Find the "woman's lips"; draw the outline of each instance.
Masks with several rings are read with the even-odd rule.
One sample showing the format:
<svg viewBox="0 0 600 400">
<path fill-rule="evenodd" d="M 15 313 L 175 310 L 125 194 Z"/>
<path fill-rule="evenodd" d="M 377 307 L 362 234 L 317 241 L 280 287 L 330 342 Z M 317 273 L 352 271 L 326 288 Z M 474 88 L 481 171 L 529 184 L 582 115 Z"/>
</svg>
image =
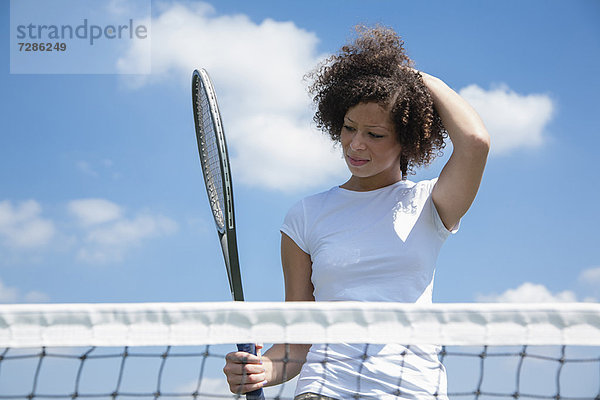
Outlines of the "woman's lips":
<svg viewBox="0 0 600 400">
<path fill-rule="evenodd" d="M 369 160 L 359 158 L 355 158 L 348 155 L 347 156 L 349 163 L 353 166 L 357 166 L 355 167 L 361 166 L 367 163 Z"/>
</svg>

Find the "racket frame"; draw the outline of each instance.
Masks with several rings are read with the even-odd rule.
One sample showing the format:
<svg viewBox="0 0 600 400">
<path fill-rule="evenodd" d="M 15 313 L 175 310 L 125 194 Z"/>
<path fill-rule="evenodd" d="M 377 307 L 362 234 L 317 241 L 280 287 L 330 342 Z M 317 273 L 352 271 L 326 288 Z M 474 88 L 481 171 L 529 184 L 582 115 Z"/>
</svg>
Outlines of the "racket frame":
<svg viewBox="0 0 600 400">
<path fill-rule="evenodd" d="M 222 121 L 218 105 L 216 94 L 209 76 L 205 69 L 193 71 L 192 82 L 192 96 L 194 120 L 199 153 L 207 194 L 215 222 L 225 262 L 232 297 L 234 301 L 243 301 L 244 299 L 238 255 L 235 228 L 235 220 L 232 179 L 227 148 Z M 203 95 L 203 91 L 206 95 L 211 116 L 210 121 L 214 128 L 221 174 L 220 175 L 223 192 L 223 217 L 221 222 L 218 217 L 218 212 L 214 210 L 215 204 L 209 185 L 210 179 L 204 150 L 203 133 L 204 126 L 200 118 L 202 110 L 199 104 L 199 96 Z M 264 393 L 261 388 L 245 394 L 247 400 L 265 400 Z M 238 350 L 257 355 L 255 343 L 245 343 L 237 344 Z M 204 87 L 204 91 L 200 88 L 200 84 Z"/>
<path fill-rule="evenodd" d="M 237 246 L 232 179 L 226 141 L 221 117 L 215 91 L 207 71 L 203 69 L 193 71 L 192 84 L 192 92 L 193 110 L 197 142 L 206 190 L 213 214 L 226 266 L 231 294 L 234 301 L 243 301 L 244 299 Z M 224 197 L 223 226 L 219 223 L 211 197 L 211 193 L 208 182 L 209 178 L 205 157 L 204 144 L 202 139 L 204 127 L 198 113 L 202 111 L 199 103 L 202 92 L 201 86 L 203 86 L 208 100 L 209 110 L 211 114 L 211 121 L 215 133 L 217 148 L 217 152 L 222 173 L 220 174 Z"/>
</svg>

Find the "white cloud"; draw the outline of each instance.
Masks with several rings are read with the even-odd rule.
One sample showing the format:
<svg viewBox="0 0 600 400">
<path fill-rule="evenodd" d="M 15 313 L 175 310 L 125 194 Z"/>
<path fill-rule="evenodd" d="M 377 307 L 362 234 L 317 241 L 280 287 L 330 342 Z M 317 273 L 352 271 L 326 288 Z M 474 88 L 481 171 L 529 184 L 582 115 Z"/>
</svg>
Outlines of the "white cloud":
<svg viewBox="0 0 600 400">
<path fill-rule="evenodd" d="M 178 229 L 177 223 L 169 218 L 159 215 L 154 215 L 147 212 L 139 213 L 136 217 L 127 218 L 122 216 L 121 207 L 109 201 L 95 198 L 95 202 L 88 202 L 84 200 L 80 203 L 76 201 L 69 203 L 83 204 L 90 207 L 83 207 L 84 212 L 76 216 L 83 222 L 81 235 L 84 239 L 80 244 L 78 255 L 79 259 L 86 262 L 103 263 L 122 260 L 126 251 L 141 244 L 144 240 L 172 234 Z M 100 210 L 115 211 L 112 213 L 106 212 L 104 219 L 100 218 L 96 220 L 89 216 L 88 211 L 96 209 L 98 205 Z M 86 223 L 90 221 L 94 223 Z"/>
<path fill-rule="evenodd" d="M 516 93 L 504 83 L 487 91 L 476 85 L 470 85 L 460 90 L 459 94 L 466 99 L 481 116 L 492 138 L 492 145 L 491 150 L 493 154 L 504 154 L 519 148 L 534 148 L 543 145 L 547 139 L 544 135 L 544 130 L 554 114 L 555 107 L 552 100 L 548 95 L 540 94 L 534 94 L 524 95 Z"/>
<path fill-rule="evenodd" d="M 244 129 L 256 134 L 238 136 L 236 143 L 241 150 L 232 160 L 236 180 L 251 186 L 259 186 L 286 191 L 290 191 L 300 188 L 309 188 L 320 184 L 337 176 L 343 176 L 346 170 L 342 159 L 340 150 L 323 134 L 305 129 L 282 116 L 274 115 L 268 116 L 263 114 L 243 120 Z M 233 126 L 241 131 L 242 127 Z"/>
<path fill-rule="evenodd" d="M 176 223 L 170 219 L 159 215 L 141 215 L 131 219 L 122 219 L 106 227 L 94 229 L 87 234 L 87 242 L 105 245 L 126 245 L 139 243 L 142 239 L 172 233 L 177 229 Z"/>
<path fill-rule="evenodd" d="M 23 302 L 28 303 L 42 303 L 50 301 L 50 297 L 44 293 L 39 291 L 30 291 L 26 293 L 23 297 Z"/>
<path fill-rule="evenodd" d="M 93 164 L 87 161 L 81 160 L 76 163 L 76 169 L 85 175 L 93 178 L 104 177 L 110 176 L 114 179 L 120 178 L 120 173 L 112 169 L 114 164 L 112 160 L 108 159 L 103 159 Z"/>
<path fill-rule="evenodd" d="M 76 165 L 78 170 L 86 175 L 94 177 L 98 177 L 98 173 L 92 168 L 88 162 L 84 161 L 78 161 Z"/>
<path fill-rule="evenodd" d="M 600 267 L 592 267 L 581 272 L 579 276 L 579 281 L 587 285 L 592 285 L 596 287 L 600 286 Z"/>
<path fill-rule="evenodd" d="M 583 290 L 588 292 L 589 295 L 583 301 L 597 302 L 600 295 L 600 267 L 592 267 L 582 271 L 578 277 L 578 281 L 581 285 Z"/>
<path fill-rule="evenodd" d="M 22 294 L 20 290 L 14 287 L 10 287 L 5 285 L 1 279 L 0 281 L 0 303 L 36 303 L 47 302 L 50 298 L 45 294 L 38 291 L 32 291 Z"/>
<path fill-rule="evenodd" d="M 147 240 L 170 235 L 177 231 L 179 225 L 170 218 L 144 210 L 127 214 L 123 207 L 106 199 L 94 198 L 72 200 L 66 204 L 66 209 L 75 222 L 63 221 L 54 221 L 41 217 L 42 207 L 34 200 L 25 201 L 14 205 L 8 200 L 0 202 L 0 245 L 13 252 L 0 256 L 0 261 L 12 263 L 10 256 L 19 261 L 22 256 L 33 255 L 38 258 L 29 258 L 28 262 L 39 263 L 39 256 L 47 257 L 49 251 L 74 251 L 80 260 L 88 262 L 103 263 L 122 260 L 125 254 L 134 247 L 142 245 Z M 35 291 L 22 296 L 23 301 L 42 301 L 46 296 Z M 46 245 L 52 241 L 52 246 L 46 246 L 43 254 L 30 251 Z M 5 288 L 5 296 L 12 296 L 13 291 Z M 58 230 L 55 225 L 62 227 Z"/>
<path fill-rule="evenodd" d="M 11 287 L 6 286 L 1 280 L 0 283 L 0 303 L 13 303 L 17 301 L 18 296 L 18 292 L 19 292 L 17 288 Z"/>
<path fill-rule="evenodd" d="M 188 5 L 176 4 L 164 6 L 152 21 L 152 76 L 139 78 L 137 84 L 146 84 L 149 79 L 160 80 L 175 76 L 187 87 L 193 69 L 201 67 L 208 69 L 216 89 L 223 117 L 236 181 L 249 185 L 286 191 L 322 185 L 332 179 L 339 179 L 346 174 L 345 165 L 329 140 L 311 128 L 311 114 L 310 100 L 302 77 L 322 58 L 316 51 L 318 40 L 315 34 L 300 29 L 291 22 L 279 22 L 267 19 L 257 24 L 244 15 L 217 15 L 211 5 L 202 2 Z M 136 69 L 141 49 L 134 47 L 119 61 L 124 70 Z M 133 41 L 133 46 L 141 45 Z"/>
<path fill-rule="evenodd" d="M 54 236 L 56 232 L 53 222 L 40 216 L 42 210 L 40 204 L 33 200 L 24 201 L 14 207 L 10 201 L 6 200 L 0 203 L 0 240 L 5 246 L 20 249 L 29 249 L 46 245 Z"/>
<path fill-rule="evenodd" d="M 224 374 L 222 376 L 216 377 L 210 377 L 206 376 L 202 377 L 201 385 L 200 390 L 202 393 L 209 394 L 212 396 L 218 396 L 226 398 L 232 395 L 229 389 L 229 387 Z M 197 381 L 192 381 L 187 383 L 179 385 L 177 388 L 176 392 L 181 393 L 193 393 L 196 389 L 197 385 Z"/>
<path fill-rule="evenodd" d="M 578 300 L 574 292 L 570 291 L 563 291 L 554 294 L 543 285 L 526 282 L 515 289 L 509 289 L 500 295 L 494 294 L 487 295 L 477 294 L 476 299 L 477 302 L 497 302 L 520 303 L 535 303 L 558 302 L 574 302 Z"/>
<path fill-rule="evenodd" d="M 89 199 L 82 199 L 70 201 L 67 206 L 68 211 L 75 217 L 81 225 L 88 226 L 100 224 L 118 219 L 122 216 L 122 211 L 120 207 L 114 203 L 104 199 L 91 198 Z"/>
</svg>

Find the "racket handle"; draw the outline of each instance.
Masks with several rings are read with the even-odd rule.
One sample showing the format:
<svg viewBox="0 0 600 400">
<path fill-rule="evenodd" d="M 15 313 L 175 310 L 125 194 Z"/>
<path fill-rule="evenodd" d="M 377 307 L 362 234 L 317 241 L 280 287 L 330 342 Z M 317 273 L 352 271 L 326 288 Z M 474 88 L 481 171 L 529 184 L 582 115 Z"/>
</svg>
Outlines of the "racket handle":
<svg viewBox="0 0 600 400">
<path fill-rule="evenodd" d="M 261 389 L 246 393 L 246 400 L 263 400 L 265 399 L 262 387 Z M 238 351 L 246 352 L 251 354 L 256 355 L 256 348 L 255 344 L 249 343 L 242 344 L 237 344 Z"/>
</svg>

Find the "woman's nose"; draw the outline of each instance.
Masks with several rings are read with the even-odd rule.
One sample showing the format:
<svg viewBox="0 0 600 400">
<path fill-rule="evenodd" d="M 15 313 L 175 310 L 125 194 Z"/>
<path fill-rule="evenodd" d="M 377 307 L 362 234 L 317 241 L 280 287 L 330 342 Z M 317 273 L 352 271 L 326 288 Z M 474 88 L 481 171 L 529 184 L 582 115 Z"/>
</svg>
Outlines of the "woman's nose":
<svg viewBox="0 0 600 400">
<path fill-rule="evenodd" d="M 365 145 L 360 133 L 356 133 L 353 137 L 350 143 L 350 146 L 351 150 L 355 151 L 359 150 L 363 150 L 365 149 Z"/>
</svg>

